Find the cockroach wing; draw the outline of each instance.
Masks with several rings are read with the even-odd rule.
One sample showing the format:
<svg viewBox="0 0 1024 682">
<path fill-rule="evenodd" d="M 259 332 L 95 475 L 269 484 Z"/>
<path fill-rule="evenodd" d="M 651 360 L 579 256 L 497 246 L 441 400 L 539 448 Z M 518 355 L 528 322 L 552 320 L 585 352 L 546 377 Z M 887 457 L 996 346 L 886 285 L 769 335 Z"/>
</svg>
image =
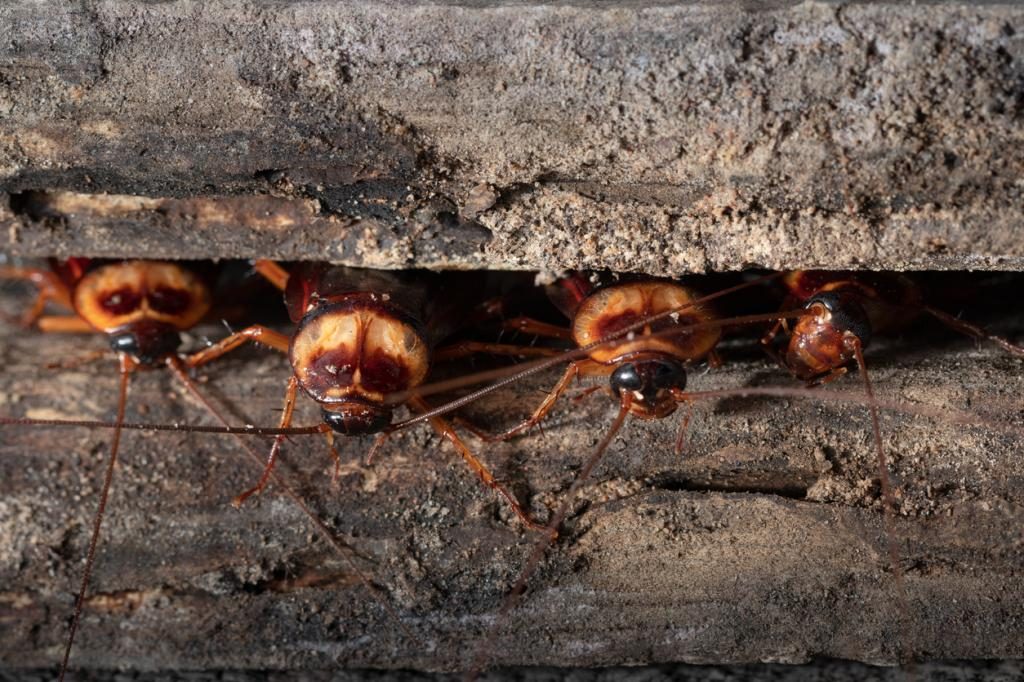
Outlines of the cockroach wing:
<svg viewBox="0 0 1024 682">
<path fill-rule="evenodd" d="M 528 288 L 533 290 L 533 278 L 519 273 L 449 272 L 443 274 L 434 282 L 435 286 L 430 292 L 423 319 L 430 344 L 433 348 L 456 333 L 473 331 L 473 327 L 494 315 L 486 311 L 486 303 L 500 299 L 516 297 L 528 282 Z"/>
<path fill-rule="evenodd" d="M 397 306 L 410 316 L 421 322 L 425 320 L 428 303 L 436 286 L 437 274 L 425 271 L 381 271 L 319 263 L 305 263 L 292 270 L 285 293 L 285 300 L 289 315 L 294 322 L 299 322 L 315 305 L 354 293 L 368 293 L 379 297 L 381 302 Z"/>
</svg>

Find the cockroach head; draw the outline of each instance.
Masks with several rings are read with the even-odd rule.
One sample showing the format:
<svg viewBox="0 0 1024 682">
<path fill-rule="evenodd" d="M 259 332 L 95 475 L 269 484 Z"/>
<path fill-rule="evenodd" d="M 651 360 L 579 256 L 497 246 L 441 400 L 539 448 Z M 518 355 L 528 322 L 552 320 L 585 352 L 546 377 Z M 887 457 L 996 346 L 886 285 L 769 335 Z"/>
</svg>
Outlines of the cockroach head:
<svg viewBox="0 0 1024 682">
<path fill-rule="evenodd" d="M 390 426 L 392 419 L 392 409 L 386 406 L 356 399 L 349 399 L 322 409 L 322 419 L 336 433 L 347 436 L 357 436 L 378 433 Z"/>
<path fill-rule="evenodd" d="M 631 393 L 632 401 L 637 407 L 653 414 L 662 415 L 675 408 L 676 401 L 672 394 L 673 389 L 680 391 L 686 389 L 687 375 L 682 363 L 677 359 L 667 356 L 637 359 L 621 363 L 610 376 L 610 385 L 615 395 L 621 397 L 623 392 Z"/>
<path fill-rule="evenodd" d="M 815 306 L 821 306 L 831 318 L 831 325 L 837 331 L 842 333 L 849 332 L 858 338 L 862 346 L 867 346 L 871 338 L 871 326 L 866 311 L 856 298 L 841 291 L 842 290 L 820 292 L 809 298 L 804 308 L 814 310 Z"/>
<path fill-rule="evenodd" d="M 112 332 L 108 336 L 111 349 L 115 352 L 127 354 L 141 365 L 155 365 L 168 356 L 176 353 L 181 343 L 180 333 L 172 326 L 164 323 L 148 320 L 144 320 L 130 324 Z"/>
</svg>

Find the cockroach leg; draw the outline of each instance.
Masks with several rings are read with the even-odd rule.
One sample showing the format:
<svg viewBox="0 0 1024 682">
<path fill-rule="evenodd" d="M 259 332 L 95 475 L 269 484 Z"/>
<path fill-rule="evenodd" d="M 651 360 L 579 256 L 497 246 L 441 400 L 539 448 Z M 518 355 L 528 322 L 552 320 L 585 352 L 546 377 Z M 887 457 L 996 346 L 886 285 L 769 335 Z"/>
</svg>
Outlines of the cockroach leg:
<svg viewBox="0 0 1024 682">
<path fill-rule="evenodd" d="M 675 446 L 675 454 L 679 456 L 683 455 L 688 440 L 689 428 L 694 409 L 694 401 L 684 398 L 681 400 L 686 404 L 687 408 L 686 413 L 681 423 Z"/>
<path fill-rule="evenodd" d="M 87 321 L 79 317 L 73 316 L 40 316 L 35 321 L 35 325 L 41 332 L 48 333 L 68 333 L 72 334 L 81 333 L 95 333 L 96 331 Z"/>
<path fill-rule="evenodd" d="M 1017 345 L 1002 337 L 992 334 L 983 328 L 958 318 L 938 309 L 928 306 L 924 306 L 924 310 L 948 327 L 956 331 L 981 341 L 987 340 L 996 344 L 1008 352 L 1019 357 L 1024 357 L 1024 347 Z"/>
<path fill-rule="evenodd" d="M 583 389 L 577 394 L 570 399 L 575 404 L 579 404 L 595 393 L 606 387 L 599 385 L 595 385 Z"/>
<path fill-rule="evenodd" d="M 785 329 L 785 319 L 780 319 L 774 323 L 760 339 L 760 343 L 763 350 L 774 362 L 784 367 L 792 373 L 775 347 L 775 340 L 779 333 Z"/>
<path fill-rule="evenodd" d="M 486 432 L 478 427 L 470 427 L 475 435 L 488 442 L 496 442 L 508 440 L 523 432 L 528 430 L 537 425 L 547 416 L 561 397 L 579 375 L 586 365 L 595 364 L 585 360 L 570 363 L 559 381 L 551 391 L 547 394 L 542 402 L 530 417 L 518 424 L 503 432 L 496 434 Z"/>
<path fill-rule="evenodd" d="M 46 307 L 51 297 L 48 294 L 46 289 L 40 288 L 31 307 L 26 312 L 20 321 L 20 325 L 25 328 L 29 328 L 41 318 Z"/>
<path fill-rule="evenodd" d="M 371 466 L 376 457 L 376 456 L 383 446 L 390 439 L 391 432 L 385 430 L 385 432 L 378 434 L 364 459 L 364 466 Z"/>
<path fill-rule="evenodd" d="M 47 304 L 52 301 L 69 310 L 73 310 L 70 292 L 68 288 L 54 272 L 42 269 L 0 266 L 0 279 L 29 281 L 37 287 L 37 294 L 33 304 L 21 318 L 20 323 L 23 327 L 30 327 L 39 320 L 43 313 Z"/>
<path fill-rule="evenodd" d="M 257 484 L 252 488 L 236 496 L 232 501 L 232 506 L 239 507 L 251 496 L 262 491 L 269 482 L 271 474 L 286 436 L 280 435 L 275 437 L 262 474 Z M 291 424 L 298 391 L 298 380 L 294 375 L 289 378 L 279 428 L 288 428 Z"/>
<path fill-rule="evenodd" d="M 531 530 L 546 532 L 555 532 L 543 524 L 537 523 L 530 519 L 513 493 L 500 483 L 487 468 L 472 452 L 447 421 L 440 417 L 432 417 L 430 421 L 435 430 L 443 437 L 453 444 L 466 463 L 477 475 L 486 486 L 496 491 L 505 499 L 522 522 Z M 410 402 L 411 406 L 418 410 L 426 411 L 431 408 L 422 398 L 413 398 Z"/>
<path fill-rule="evenodd" d="M 246 342 L 256 343 L 286 354 L 288 353 L 290 341 L 289 337 L 261 325 L 253 325 L 242 330 L 231 334 L 218 342 L 202 350 L 192 354 L 184 358 L 185 365 L 190 368 L 196 368 L 214 360 L 234 350 Z"/>
<path fill-rule="evenodd" d="M 289 273 L 275 261 L 259 259 L 255 261 L 253 265 L 255 271 L 261 275 L 270 283 L 281 291 L 285 291 L 289 277 Z"/>
<path fill-rule="evenodd" d="M 337 487 L 340 475 L 341 465 L 341 459 L 335 443 L 334 432 L 328 429 L 323 432 L 327 443 L 329 454 L 333 460 L 333 464 L 331 482 L 332 487 Z"/>
<path fill-rule="evenodd" d="M 888 556 L 893 575 L 902 618 L 900 622 L 901 637 L 899 657 L 901 663 L 905 655 L 908 660 L 913 660 L 913 651 L 907 618 L 909 614 L 909 601 L 902 569 L 900 563 L 895 520 L 896 510 L 895 495 L 892 485 L 886 456 L 882 441 L 878 407 L 863 355 L 863 346 L 859 338 L 848 333 L 847 340 L 854 352 L 858 369 L 864 385 L 872 426 L 872 433 L 877 456 L 877 464 L 881 490 Z"/>
<path fill-rule="evenodd" d="M 821 386 L 828 384 L 840 378 L 848 373 L 848 368 L 844 366 L 835 368 L 825 375 L 814 379 L 809 380 L 806 384 L 808 387 Z"/>
</svg>

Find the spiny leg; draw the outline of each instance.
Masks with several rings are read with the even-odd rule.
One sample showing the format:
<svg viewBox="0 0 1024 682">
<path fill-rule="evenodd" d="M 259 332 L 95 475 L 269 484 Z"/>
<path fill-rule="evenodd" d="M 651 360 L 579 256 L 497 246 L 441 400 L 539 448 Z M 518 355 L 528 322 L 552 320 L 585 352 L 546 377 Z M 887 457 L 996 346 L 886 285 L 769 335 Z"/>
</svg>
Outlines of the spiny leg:
<svg viewBox="0 0 1024 682">
<path fill-rule="evenodd" d="M 185 365 L 190 368 L 195 368 L 212 361 L 236 349 L 244 343 L 249 342 L 260 344 L 285 354 L 289 351 L 290 340 L 288 336 L 275 331 L 261 325 L 254 325 L 240 331 L 233 333 L 208 347 L 183 358 Z"/>
<path fill-rule="evenodd" d="M 776 348 L 775 343 L 775 339 L 781 331 L 788 336 L 790 335 L 789 318 L 785 317 L 780 317 L 760 339 L 762 347 L 772 360 L 792 373 L 792 371 L 787 364 Z M 783 304 L 782 310 L 787 310 L 792 309 L 795 304 L 795 300 L 791 297 L 787 297 Z"/>
<path fill-rule="evenodd" d="M 235 497 L 231 504 L 237 508 L 241 506 L 251 495 L 261 492 L 267 485 L 281 448 L 285 439 L 284 435 L 280 435 L 275 438 L 266 462 L 264 470 L 256 486 Z M 291 425 L 298 388 L 298 380 L 293 374 L 289 379 L 284 404 L 280 421 L 279 428 L 287 428 Z"/>
<path fill-rule="evenodd" d="M 42 332 L 47 333 L 95 333 L 96 331 L 85 319 L 75 316 L 41 316 L 35 320 L 36 327 Z"/>
<path fill-rule="evenodd" d="M 499 434 L 491 434 L 463 420 L 459 420 L 459 424 L 465 427 L 484 441 L 493 442 L 508 440 L 520 433 L 529 429 L 538 424 L 544 419 L 580 372 L 582 362 L 572 362 L 556 385 L 546 396 L 544 400 L 529 418 L 517 425 Z"/>
<path fill-rule="evenodd" d="M 985 340 L 995 343 L 1008 352 L 1019 357 L 1024 357 L 1024 347 L 1017 345 L 1002 337 L 992 334 L 983 328 L 955 317 L 931 306 L 924 306 L 925 311 L 930 314 L 948 327 L 963 334 L 979 340 Z"/>
<path fill-rule="evenodd" d="M 289 273 L 275 261 L 261 259 L 254 261 L 254 269 L 275 287 L 282 291 L 286 289 L 289 277 Z"/>
<path fill-rule="evenodd" d="M 546 527 L 531 520 L 513 494 L 499 482 L 495 478 L 482 462 L 476 457 L 447 421 L 440 417 L 431 417 L 430 423 L 438 433 L 452 443 L 464 460 L 485 485 L 501 494 L 512 508 L 515 513 L 526 526 L 532 530 L 547 531 Z M 409 402 L 417 410 L 426 411 L 430 409 L 429 405 L 420 398 L 414 398 Z"/>
<path fill-rule="evenodd" d="M 120 377 L 117 412 L 108 461 L 97 510 L 94 516 L 91 536 L 87 554 L 85 567 L 73 614 L 58 680 L 63 681 L 67 671 L 74 639 L 80 622 L 83 606 L 96 556 L 102 523 L 109 498 L 122 432 L 121 425 L 124 421 L 125 417 L 129 377 L 135 366 L 133 361 L 125 354 L 119 356 L 119 373 Z"/>
</svg>

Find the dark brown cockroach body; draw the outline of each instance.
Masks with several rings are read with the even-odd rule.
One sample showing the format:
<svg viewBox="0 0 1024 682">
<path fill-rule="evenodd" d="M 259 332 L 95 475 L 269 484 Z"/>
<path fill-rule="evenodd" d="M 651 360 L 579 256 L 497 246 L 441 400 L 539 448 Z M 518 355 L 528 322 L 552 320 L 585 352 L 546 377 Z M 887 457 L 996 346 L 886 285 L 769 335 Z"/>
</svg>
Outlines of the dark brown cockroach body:
<svg viewBox="0 0 1024 682">
<path fill-rule="evenodd" d="M 789 341 L 780 362 L 798 378 L 810 383 L 831 381 L 845 373 L 848 366 L 857 361 L 857 351 L 866 347 L 874 335 L 882 335 L 903 329 L 921 315 L 927 313 L 954 330 L 977 339 L 990 340 L 1014 355 L 1024 356 L 1024 349 L 981 328 L 926 304 L 922 290 L 910 277 L 896 273 L 872 273 L 825 271 L 794 271 L 783 274 L 782 280 L 790 295 L 784 307 L 802 306 L 805 312 L 793 324 L 791 331 L 783 320 L 776 324 L 761 341 L 774 355 L 773 342 L 780 329 L 789 330 Z"/>
<path fill-rule="evenodd" d="M 288 356 L 299 387 L 322 408 L 323 420 L 336 432 L 343 435 L 377 434 L 392 423 L 392 408 L 383 401 L 387 394 L 411 389 L 423 383 L 429 370 L 430 351 L 434 344 L 426 325 L 417 320 L 431 318 L 427 310 L 427 288 L 417 289 L 395 278 L 370 278 L 367 274 L 338 269 L 310 268 L 290 279 L 286 297 L 296 328 L 289 343 Z"/>
<path fill-rule="evenodd" d="M 36 301 L 20 321 L 23 326 L 36 326 L 43 332 L 103 333 L 119 362 L 120 381 L 112 440 L 97 512 L 94 519 L 85 568 L 70 627 L 60 675 L 63 680 L 87 592 L 120 444 L 121 427 L 124 422 L 130 374 L 140 368 L 168 367 L 190 393 L 204 405 L 224 426 L 229 425 L 223 415 L 204 397 L 188 374 L 189 369 L 201 366 L 226 352 L 179 355 L 182 333 L 197 325 L 210 310 L 213 300 L 209 268 L 195 267 L 180 263 L 138 260 L 112 261 L 72 259 L 54 263 L 51 270 L 31 268 L 0 267 L 0 279 L 26 280 L 36 284 L 38 291 Z M 286 483 L 277 478 L 278 483 L 309 518 L 318 532 L 339 552 L 344 552 L 344 547 Z M 56 366 L 71 366 L 95 360 L 106 353 L 95 353 L 79 358 L 61 358 Z M 72 315 L 44 315 L 47 304 L 52 302 L 67 309 Z M 243 442 L 250 456 L 259 463 L 261 457 Z"/>
<path fill-rule="evenodd" d="M 391 394 L 413 392 L 427 378 L 432 355 L 438 343 L 468 318 L 473 319 L 470 300 L 480 301 L 481 284 L 474 275 L 454 273 L 444 278 L 429 272 L 387 272 L 312 264 L 303 265 L 290 274 L 273 262 L 258 261 L 256 268 L 285 292 L 285 303 L 296 326 L 291 337 L 260 327 L 251 327 L 232 335 L 203 352 L 214 357 L 247 341 L 257 341 L 288 355 L 293 373 L 288 382 L 280 426 L 289 427 L 299 389 L 319 405 L 336 462 L 331 433 L 349 436 L 390 433 L 394 405 L 386 399 Z M 484 484 L 502 495 L 527 527 L 536 528 L 512 493 L 499 483 L 444 419 L 435 416 L 429 421 L 438 433 L 451 442 Z M 284 438 L 277 438 L 271 451 L 261 480 L 237 499 L 239 503 L 265 486 Z M 440 351 L 445 358 L 454 358 L 491 345 L 462 344 L 455 352 Z M 420 412 L 430 409 L 422 399 L 414 396 L 405 401 L 409 408 Z"/>
<path fill-rule="evenodd" d="M 71 259 L 53 265 L 53 271 L 10 268 L 0 269 L 0 278 L 15 278 L 33 281 L 40 287 L 37 301 L 21 321 L 26 326 L 36 325 L 43 331 L 74 332 L 100 332 L 107 335 L 112 350 L 129 358 L 135 365 L 153 366 L 177 351 L 181 341 L 179 333 L 193 327 L 207 314 L 212 303 L 208 277 L 180 264 L 150 261 L 103 262 L 86 259 Z M 43 314 L 45 306 L 50 300 L 73 311 L 73 316 L 48 316 Z"/>
</svg>

